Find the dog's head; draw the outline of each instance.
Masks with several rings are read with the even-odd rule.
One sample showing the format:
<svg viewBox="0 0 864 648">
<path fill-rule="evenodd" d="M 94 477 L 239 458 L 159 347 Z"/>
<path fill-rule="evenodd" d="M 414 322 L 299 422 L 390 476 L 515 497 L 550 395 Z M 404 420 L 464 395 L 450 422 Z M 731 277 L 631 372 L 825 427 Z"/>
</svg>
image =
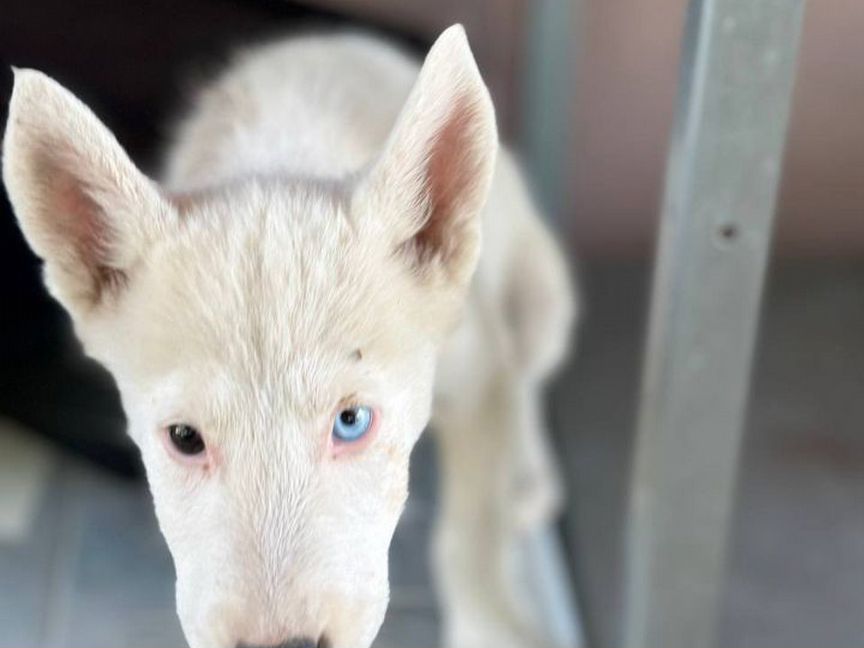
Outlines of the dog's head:
<svg viewBox="0 0 864 648">
<path fill-rule="evenodd" d="M 43 260 L 47 287 L 69 312 L 85 350 L 113 373 L 152 487 L 158 518 L 176 564 L 178 610 L 188 639 L 194 647 L 232 648 L 237 645 L 368 647 L 382 621 L 388 598 L 387 549 L 406 496 L 409 453 L 429 417 L 436 347 L 455 322 L 476 262 L 480 237 L 478 215 L 490 182 L 497 141 L 492 107 L 461 28 L 453 28 L 437 41 L 380 156 L 355 177 L 313 181 L 262 177 L 183 196 L 169 195 L 135 168 L 111 134 L 75 96 L 36 71 L 17 71 L 4 145 L 3 173 L 8 192 L 28 242 Z"/>
</svg>

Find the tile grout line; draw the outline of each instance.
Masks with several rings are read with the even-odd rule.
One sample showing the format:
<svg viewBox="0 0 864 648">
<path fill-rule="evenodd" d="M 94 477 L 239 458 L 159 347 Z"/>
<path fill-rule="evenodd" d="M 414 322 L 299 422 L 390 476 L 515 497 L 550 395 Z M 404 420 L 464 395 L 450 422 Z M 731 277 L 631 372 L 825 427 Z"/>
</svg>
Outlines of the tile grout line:
<svg viewBox="0 0 864 648">
<path fill-rule="evenodd" d="M 67 644 L 64 639 L 65 629 L 69 627 L 70 615 L 70 604 L 74 595 L 73 574 L 76 562 L 75 557 L 80 552 L 83 529 L 81 522 L 82 512 L 77 496 L 80 492 L 75 483 L 76 468 L 68 459 L 60 459 L 57 477 L 58 495 L 60 499 L 59 517 L 50 560 L 49 579 L 49 590 L 46 603 L 41 645 L 47 648 L 62 648 Z"/>
</svg>

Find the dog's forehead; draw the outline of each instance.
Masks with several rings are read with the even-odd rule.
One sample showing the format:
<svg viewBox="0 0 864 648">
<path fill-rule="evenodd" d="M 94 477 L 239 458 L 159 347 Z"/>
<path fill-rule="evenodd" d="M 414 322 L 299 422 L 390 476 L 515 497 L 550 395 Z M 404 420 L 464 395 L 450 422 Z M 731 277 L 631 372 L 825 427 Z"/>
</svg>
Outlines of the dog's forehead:
<svg viewBox="0 0 864 648">
<path fill-rule="evenodd" d="M 287 315 L 292 325 L 285 333 L 295 337 L 308 327 L 320 329 L 319 317 L 332 318 L 338 305 L 343 304 L 342 313 L 350 312 L 349 301 L 363 290 L 365 273 L 375 250 L 361 251 L 360 238 L 337 188 L 318 183 L 266 184 L 252 182 L 194 199 L 181 214 L 179 231 L 167 238 L 161 252 L 152 262 L 154 273 L 169 275 L 177 289 L 174 297 L 195 303 L 201 311 L 201 318 L 217 314 L 247 320 L 264 317 L 274 310 Z"/>
<path fill-rule="evenodd" d="M 362 234 L 338 195 L 318 187 L 272 187 L 256 183 L 186 203 L 179 228 L 152 252 L 136 292 L 134 308 L 138 343 L 146 346 L 148 358 L 161 358 L 157 372 L 172 370 L 185 363 L 200 364 L 202 357 L 255 388 L 267 384 L 292 382 L 304 404 L 312 408 L 329 397 L 320 387 L 354 371 L 355 364 L 396 354 L 406 327 L 399 301 L 404 302 L 394 265 L 380 249 L 380 243 Z"/>
</svg>

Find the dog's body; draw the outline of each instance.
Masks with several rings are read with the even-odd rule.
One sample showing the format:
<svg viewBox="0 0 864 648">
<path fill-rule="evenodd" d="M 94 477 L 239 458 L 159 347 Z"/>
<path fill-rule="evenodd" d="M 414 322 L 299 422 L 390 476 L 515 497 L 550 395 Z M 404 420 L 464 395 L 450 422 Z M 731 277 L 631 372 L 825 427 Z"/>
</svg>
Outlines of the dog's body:
<svg viewBox="0 0 864 648">
<path fill-rule="evenodd" d="M 193 648 L 257 644 L 357 648 L 371 644 L 386 607 L 386 550 L 404 498 L 408 453 L 431 415 L 441 441 L 444 483 L 436 556 L 449 645 L 453 648 L 524 648 L 540 641 L 521 607 L 510 567 L 520 530 L 547 519 L 557 503 L 557 486 L 537 415 L 540 385 L 563 356 L 574 311 L 566 269 L 531 203 L 509 152 L 495 153 L 494 116 L 460 30 L 450 30 L 437 44 L 420 74 L 411 59 L 377 40 L 357 35 L 303 37 L 250 50 L 204 91 L 178 130 L 160 190 L 143 178 L 82 105 L 35 72 L 16 85 L 4 154 L 4 177 L 27 239 L 45 261 L 48 285 L 70 312 L 87 351 L 111 369 L 122 393 L 132 435 L 141 447 L 162 527 L 178 568 L 178 608 Z M 375 403 L 376 435 L 355 444 L 319 441 L 318 429 L 345 405 Z M 208 449 L 196 466 L 153 440 L 179 421 L 200 428 Z M 481 219 L 484 251 L 474 272 Z"/>
</svg>

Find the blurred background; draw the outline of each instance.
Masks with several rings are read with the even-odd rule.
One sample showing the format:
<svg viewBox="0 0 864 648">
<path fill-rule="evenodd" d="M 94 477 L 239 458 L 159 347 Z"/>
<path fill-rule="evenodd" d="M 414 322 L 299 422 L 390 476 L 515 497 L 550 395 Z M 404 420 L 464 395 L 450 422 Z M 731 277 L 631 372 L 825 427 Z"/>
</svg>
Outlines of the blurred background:
<svg viewBox="0 0 864 648">
<path fill-rule="evenodd" d="M 520 151 L 535 191 L 579 275 L 585 309 L 577 349 L 548 394 L 550 423 L 567 482 L 567 507 L 556 531 L 567 551 L 562 575 L 574 590 L 587 646 L 613 646 L 621 640 L 624 525 L 654 245 L 678 80 L 686 0 L 324 0 L 301 2 L 254 0 L 154 0 L 142 3 L 5 0 L 0 15 L 0 121 L 4 121 L 11 84 L 10 64 L 42 69 L 90 104 L 144 170 L 156 169 L 167 128 L 195 81 L 215 72 L 234 46 L 310 27 L 364 26 L 422 54 L 444 27 L 462 21 L 495 101 L 503 136 Z M 771 260 L 755 362 L 717 640 L 718 646 L 763 648 L 864 646 L 864 305 L 864 62 L 864 4 L 857 0 L 813 0 L 806 10 Z M 25 246 L 4 195 L 0 227 L 0 647 L 152 647 L 185 646 L 174 611 L 172 566 L 154 520 L 137 453 L 124 435 L 124 419 L 110 376 L 81 356 L 66 318 L 41 288 L 37 261 Z M 378 642 L 380 647 L 427 648 L 437 645 L 439 619 L 424 557 L 435 492 L 434 454 L 426 438 L 413 457 L 412 496 L 392 549 L 393 604 Z"/>
</svg>

